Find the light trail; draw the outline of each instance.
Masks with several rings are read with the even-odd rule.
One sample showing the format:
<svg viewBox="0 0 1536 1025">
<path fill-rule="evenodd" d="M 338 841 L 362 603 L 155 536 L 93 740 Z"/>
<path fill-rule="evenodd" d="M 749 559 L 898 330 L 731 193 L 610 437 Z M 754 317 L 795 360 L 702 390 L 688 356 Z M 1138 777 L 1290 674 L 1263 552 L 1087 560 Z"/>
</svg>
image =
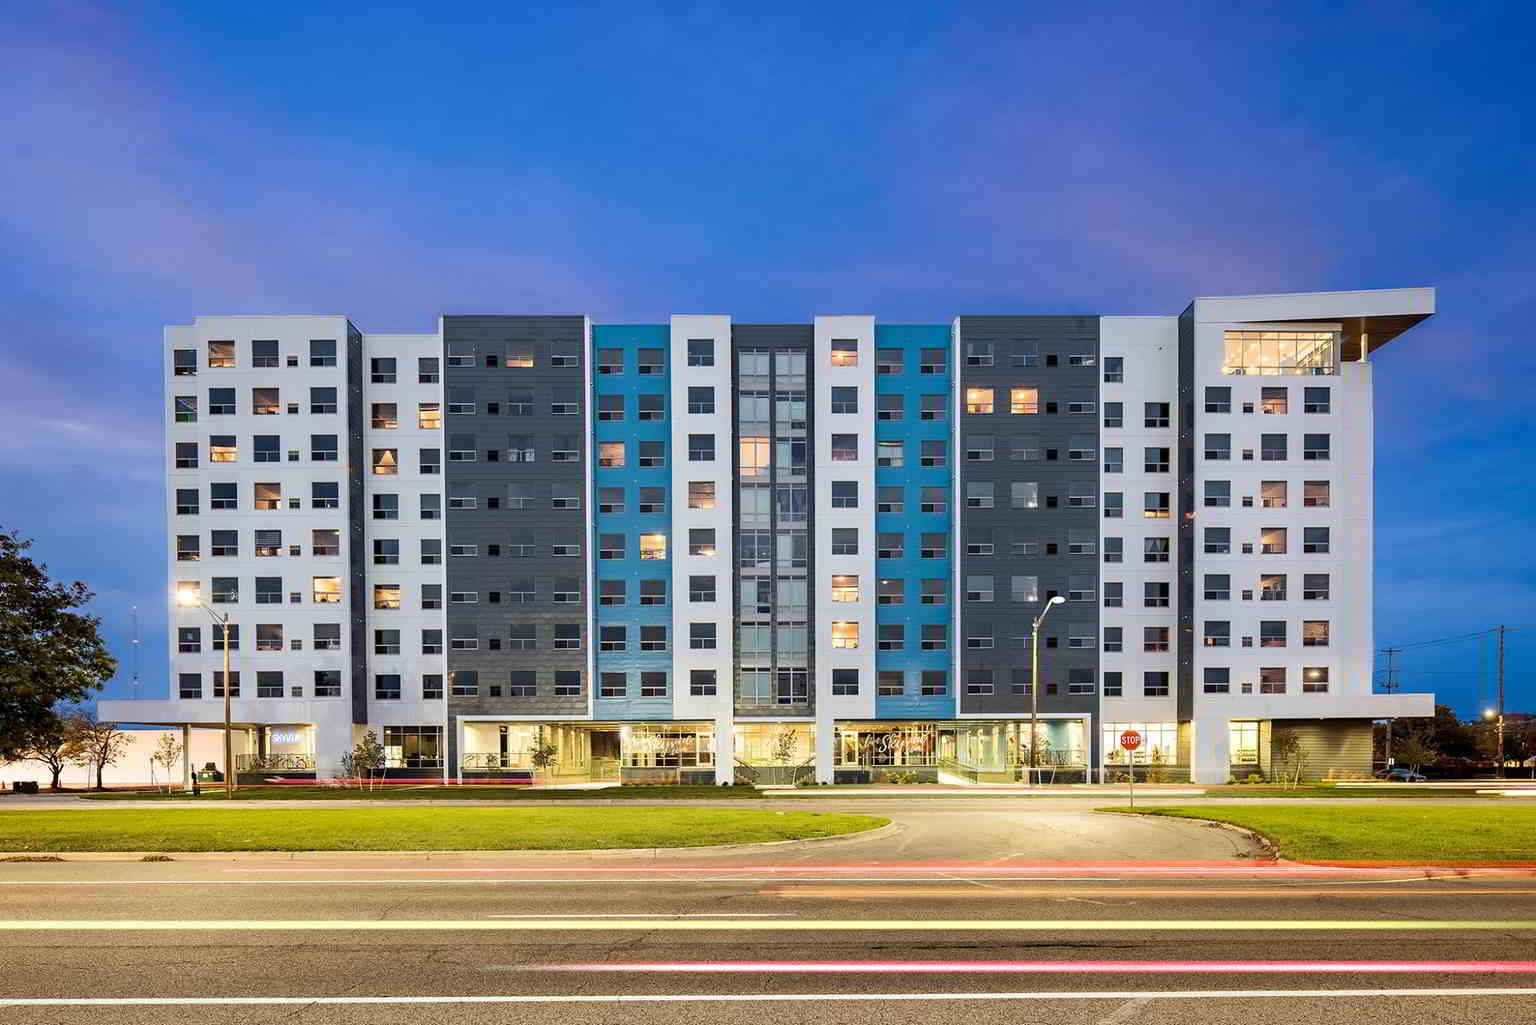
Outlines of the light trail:
<svg viewBox="0 0 1536 1025">
<path fill-rule="evenodd" d="M 1349 989 L 1134 991 L 866 993 L 525 995 L 436 995 L 188 997 L 0 998 L 0 1007 L 110 1007 L 133 1006 L 182 1007 L 225 1006 L 575 1004 L 875 1002 L 1113 1001 L 1146 1000 L 1341 999 L 1436 997 L 1536 997 L 1536 988 L 1488 987 L 1398 988 Z"/>
<path fill-rule="evenodd" d="M 1536 961 L 1057 961 L 950 961 L 824 962 L 741 962 L 661 962 L 548 964 L 527 967 L 535 970 L 616 973 L 691 973 L 724 974 L 760 973 L 829 974 L 854 973 L 872 974 L 937 973 L 952 974 L 1020 973 L 1024 974 L 1131 973 L 1135 974 L 1276 973 L 1448 973 L 1499 974 L 1536 973 Z"/>
<path fill-rule="evenodd" d="M 567 918 L 546 920 L 469 919 L 465 920 L 344 920 L 0 920 L 0 932 L 104 931 L 196 932 L 200 931 L 287 932 L 334 931 L 379 932 L 468 931 L 772 931 L 933 932 L 938 931 L 1107 932 L 1226 931 L 1249 932 L 1326 931 L 1421 932 L 1456 931 L 1536 931 L 1536 920 L 1352 920 L 1158 919 L 1144 920 L 1080 919 L 866 920 L 658 919 L 579 919 Z"/>
<path fill-rule="evenodd" d="M 993 888 L 982 890 L 972 887 L 822 887 L 808 885 L 761 889 L 758 895 L 785 898 L 842 899 L 891 898 L 925 898 L 958 899 L 1107 897 L 1210 899 L 1252 899 L 1331 896 L 1345 897 L 1464 896 L 1526 896 L 1532 893 L 1529 889 L 1494 888 L 1474 889 L 1467 888 L 1406 890 L 1400 887 L 1388 889 L 1329 889 L 1294 887 L 1255 888 L 1141 887 L 1100 886 L 1089 888 Z"/>
</svg>

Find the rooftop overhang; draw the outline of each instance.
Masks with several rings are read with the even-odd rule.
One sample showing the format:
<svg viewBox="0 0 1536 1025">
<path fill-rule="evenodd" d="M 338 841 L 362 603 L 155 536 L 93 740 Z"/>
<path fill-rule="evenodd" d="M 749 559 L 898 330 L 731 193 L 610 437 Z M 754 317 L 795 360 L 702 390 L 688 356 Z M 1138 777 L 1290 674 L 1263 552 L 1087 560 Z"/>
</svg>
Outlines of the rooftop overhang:
<svg viewBox="0 0 1536 1025">
<path fill-rule="evenodd" d="M 1197 298 L 1193 303 L 1195 319 L 1200 322 L 1252 324 L 1258 326 L 1268 323 L 1293 325 L 1309 323 L 1338 324 L 1341 329 L 1341 361 L 1352 362 L 1367 356 L 1436 312 L 1436 290 L 1431 287 L 1397 289 Z"/>
</svg>

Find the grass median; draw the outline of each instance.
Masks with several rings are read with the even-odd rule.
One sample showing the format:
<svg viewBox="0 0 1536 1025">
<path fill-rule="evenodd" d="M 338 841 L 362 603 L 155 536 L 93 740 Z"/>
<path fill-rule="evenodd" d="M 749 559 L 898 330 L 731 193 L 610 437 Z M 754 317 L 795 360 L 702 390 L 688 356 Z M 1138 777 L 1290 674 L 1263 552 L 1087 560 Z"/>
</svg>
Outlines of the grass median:
<svg viewBox="0 0 1536 1025">
<path fill-rule="evenodd" d="M 110 809 L 0 812 L 0 851 L 13 853 L 143 851 L 160 852 L 412 850 L 560 850 L 686 847 L 813 838 L 855 833 L 887 824 L 884 818 L 850 814 L 641 806 L 637 807 L 527 808 L 350 808 Z"/>
<path fill-rule="evenodd" d="M 1195 806 L 1158 807 L 1138 811 L 1142 814 L 1212 820 L 1248 828 L 1268 838 L 1284 858 L 1302 861 L 1448 865 L 1463 864 L 1536 863 L 1536 807 L 1527 805 L 1491 807 L 1441 806 L 1391 807 L 1369 806 Z M 1126 808 L 1103 809 L 1122 813 Z"/>
</svg>

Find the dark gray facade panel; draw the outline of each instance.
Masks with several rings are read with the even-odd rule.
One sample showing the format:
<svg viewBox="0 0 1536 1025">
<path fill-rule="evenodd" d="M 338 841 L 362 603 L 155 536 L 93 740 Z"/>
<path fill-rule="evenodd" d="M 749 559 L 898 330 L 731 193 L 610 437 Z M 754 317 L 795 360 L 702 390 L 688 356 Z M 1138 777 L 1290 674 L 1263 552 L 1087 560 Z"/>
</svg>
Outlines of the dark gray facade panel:
<svg viewBox="0 0 1536 1025">
<path fill-rule="evenodd" d="M 444 316 L 444 464 L 449 695 L 450 718 L 471 715 L 584 715 L 587 711 L 588 608 L 590 577 L 586 532 L 592 513 L 586 467 L 588 448 L 585 322 L 581 316 Z M 535 670 L 537 691 L 533 698 L 509 695 L 512 670 Z M 453 674 L 469 670 L 478 673 L 479 696 L 452 697 Z M 509 649 L 511 626 L 534 626 L 537 647 L 532 651 Z M 579 695 L 555 697 L 555 672 L 577 671 L 582 684 Z M 533 462 L 507 462 L 511 436 L 526 437 L 536 454 Z M 571 650 L 554 648 L 556 625 L 578 627 L 581 646 Z M 512 484 L 533 486 L 531 509 L 507 508 Z M 449 453 L 460 436 L 473 436 L 474 461 L 453 459 Z M 531 581 L 536 599 L 530 603 L 508 601 L 514 582 Z M 533 367 L 507 367 L 509 353 L 532 352 Z M 478 650 L 454 650 L 453 638 L 476 637 Z M 554 497 L 579 498 L 577 509 L 553 509 Z M 452 603 L 454 592 L 476 592 L 476 604 Z M 575 590 L 577 602 L 555 603 L 555 590 Z M 456 399 L 474 402 L 473 414 L 452 413 Z M 532 544 L 532 557 L 512 557 L 515 545 Z M 553 462 L 554 449 L 576 452 L 571 461 Z M 574 545 L 575 556 L 554 556 L 556 545 Z M 475 545 L 475 556 L 453 556 L 458 545 Z M 554 413 L 556 402 L 575 403 L 574 413 Z M 472 365 L 457 366 L 454 357 L 473 356 Z M 569 357 L 567 366 L 551 365 L 554 355 Z M 462 508 L 461 498 L 475 498 L 474 508 Z M 520 407 L 525 398 L 531 403 L 525 415 Z"/>
<path fill-rule="evenodd" d="M 1177 718 L 1182 721 L 1192 718 L 1194 707 L 1194 664 L 1195 528 L 1194 445 L 1196 412 L 1194 377 L 1195 348 L 1193 304 L 1180 315 L 1178 323 L 1178 485 L 1176 538 L 1179 555 L 1176 603 L 1176 695 Z"/>
<path fill-rule="evenodd" d="M 1067 553 L 1072 530 L 1098 540 L 1098 383 L 1099 319 L 1095 316 L 962 316 L 955 362 L 960 401 L 954 499 L 961 523 L 953 543 L 960 570 L 955 602 L 960 676 L 954 683 L 962 715 L 1013 714 L 1029 712 L 1030 695 L 1012 693 L 1016 669 L 1025 681 L 1031 664 L 1027 641 L 1030 625 L 1051 594 L 1067 595 L 1073 576 L 1091 581 L 1092 600 L 1070 601 L 1052 610 L 1041 629 L 1039 712 L 1095 715 L 1099 705 L 1099 555 Z M 1038 577 L 1040 602 L 1031 604 L 1010 601 L 1010 577 Z M 1040 508 L 1029 510 L 1011 508 L 1011 483 L 1038 482 Z M 1030 416 L 1010 413 L 1010 388 L 1038 388 L 1038 412 Z M 990 604 L 965 601 L 966 582 L 972 575 L 993 577 L 994 601 Z M 966 388 L 993 388 L 994 410 L 991 415 L 966 413 Z M 969 483 L 992 483 L 994 508 L 972 508 L 966 500 Z M 1068 678 L 1072 669 L 1090 671 L 1093 693 L 1069 695 Z M 991 670 L 992 695 L 966 694 L 973 670 Z M 967 460 L 968 439 L 991 438 L 992 460 Z M 1094 458 L 1074 461 L 1067 456 L 1074 438 L 1093 438 Z M 1094 639 L 1087 648 L 1068 647 L 1073 625 Z M 1087 508 L 1070 505 L 1073 486 L 1096 499 Z M 968 555 L 968 545 L 986 542 L 987 534 L 993 547 L 993 555 Z M 991 649 L 969 648 L 968 637 L 993 637 Z M 1021 451 L 1035 445 L 1036 459 L 1013 459 L 1016 441 Z M 1015 543 L 1035 543 L 1037 554 L 1015 554 Z M 991 365 L 972 345 L 991 343 Z M 1088 403 L 1087 412 L 1068 413 L 1069 403 Z M 1072 365 L 1071 356 L 1092 356 L 1087 366 Z"/>
<path fill-rule="evenodd" d="M 349 322 L 344 349 L 345 357 L 347 428 L 346 447 L 347 451 L 348 566 L 350 603 L 349 644 L 351 655 L 350 689 L 353 723 L 368 723 L 369 684 L 367 615 L 372 600 L 367 592 L 364 524 L 368 515 L 363 475 L 365 410 L 363 381 L 365 372 L 362 333 Z"/>
</svg>

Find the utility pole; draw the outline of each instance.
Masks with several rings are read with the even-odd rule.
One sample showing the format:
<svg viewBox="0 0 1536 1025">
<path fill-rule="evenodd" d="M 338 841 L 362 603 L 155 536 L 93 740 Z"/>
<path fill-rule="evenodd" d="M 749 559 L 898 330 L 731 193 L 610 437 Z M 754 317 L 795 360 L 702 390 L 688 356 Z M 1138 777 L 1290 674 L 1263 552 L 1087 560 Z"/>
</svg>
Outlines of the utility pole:
<svg viewBox="0 0 1536 1025">
<path fill-rule="evenodd" d="M 1395 693 L 1397 685 L 1396 678 L 1395 656 L 1403 650 L 1400 648 L 1387 647 L 1381 650 L 1387 657 L 1387 664 L 1385 668 L 1385 679 L 1383 683 L 1383 689 L 1387 694 Z M 1393 763 L 1392 752 L 1392 740 L 1393 718 L 1388 718 L 1386 724 L 1386 730 L 1384 750 L 1384 757 L 1387 769 L 1391 769 Z"/>
<path fill-rule="evenodd" d="M 1504 752 L 1504 672 L 1505 626 L 1501 624 L 1497 628 L 1497 646 L 1496 669 L 1497 691 L 1497 735 L 1496 744 L 1497 778 L 1503 778 L 1505 761 Z"/>
</svg>

